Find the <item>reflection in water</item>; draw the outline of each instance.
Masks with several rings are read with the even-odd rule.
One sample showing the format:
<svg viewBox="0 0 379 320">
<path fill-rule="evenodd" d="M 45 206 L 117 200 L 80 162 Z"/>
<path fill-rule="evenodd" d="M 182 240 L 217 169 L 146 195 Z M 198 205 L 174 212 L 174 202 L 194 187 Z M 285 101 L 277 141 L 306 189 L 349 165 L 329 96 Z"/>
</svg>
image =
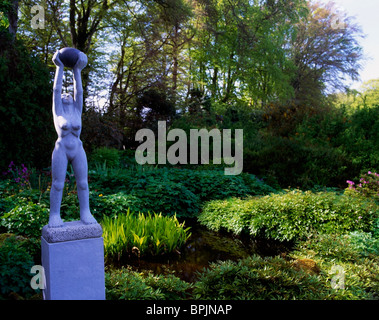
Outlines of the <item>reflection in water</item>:
<svg viewBox="0 0 379 320">
<path fill-rule="evenodd" d="M 160 257 L 140 259 L 131 258 L 121 261 L 121 265 L 117 264 L 119 266 L 129 264 L 134 270 L 141 271 L 150 270 L 157 274 L 163 274 L 175 271 L 175 275 L 183 280 L 191 282 L 196 280 L 197 276 L 196 272 L 201 270 L 209 266 L 211 262 L 230 260 L 236 260 L 247 257 L 253 254 L 257 254 L 261 256 L 274 256 L 289 251 L 290 245 L 271 240 L 259 239 L 252 239 L 248 237 L 236 237 L 227 233 L 210 231 L 207 228 L 195 223 L 186 223 L 186 226 L 190 226 L 192 235 L 180 252 L 175 253 L 169 257 Z"/>
</svg>

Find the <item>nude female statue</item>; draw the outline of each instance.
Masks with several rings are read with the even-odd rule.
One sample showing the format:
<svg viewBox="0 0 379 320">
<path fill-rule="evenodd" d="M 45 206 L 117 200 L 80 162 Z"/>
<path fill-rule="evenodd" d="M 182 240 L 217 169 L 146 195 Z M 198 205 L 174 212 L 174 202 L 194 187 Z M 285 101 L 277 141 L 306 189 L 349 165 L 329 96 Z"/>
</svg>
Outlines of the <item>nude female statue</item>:
<svg viewBox="0 0 379 320">
<path fill-rule="evenodd" d="M 89 206 L 88 169 L 87 160 L 80 136 L 82 125 L 81 119 L 83 103 L 83 92 L 81 78 L 81 71 L 87 64 L 87 56 L 80 51 L 78 60 L 73 68 L 74 88 L 74 96 L 72 97 L 69 93 L 61 94 L 62 90 L 62 82 L 64 66 L 59 57 L 59 50 L 54 55 L 52 59 L 57 68 L 55 76 L 53 94 L 53 106 L 52 108 L 55 128 L 58 136 L 52 156 L 52 185 L 50 195 L 50 208 L 49 227 L 63 227 L 63 222 L 60 216 L 60 209 L 68 162 L 70 162 L 74 170 L 77 186 L 80 209 L 80 220 L 85 224 L 90 224 L 97 223 L 95 218 L 91 214 Z"/>
</svg>

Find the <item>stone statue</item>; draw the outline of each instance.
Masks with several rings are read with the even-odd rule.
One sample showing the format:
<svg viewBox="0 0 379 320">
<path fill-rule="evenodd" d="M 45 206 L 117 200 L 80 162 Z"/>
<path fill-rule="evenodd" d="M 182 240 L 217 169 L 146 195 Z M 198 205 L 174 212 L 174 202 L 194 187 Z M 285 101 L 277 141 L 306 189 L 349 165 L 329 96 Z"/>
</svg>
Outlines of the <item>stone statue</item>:
<svg viewBox="0 0 379 320">
<path fill-rule="evenodd" d="M 72 48 L 64 48 L 55 53 L 52 60 L 56 66 L 56 70 L 53 93 L 53 105 L 52 109 L 55 128 L 58 136 L 52 156 L 52 185 L 50 195 L 50 214 L 48 227 L 51 228 L 63 227 L 63 222 L 60 216 L 60 209 L 64 185 L 68 163 L 71 163 L 74 170 L 77 186 L 77 190 L 80 208 L 80 219 L 83 224 L 92 224 L 97 223 L 90 211 L 89 204 L 88 169 L 87 159 L 80 136 L 82 125 L 81 119 L 83 103 L 83 92 L 81 78 L 81 71 L 87 64 L 87 56 L 79 50 Z M 74 90 L 73 98 L 69 93 L 62 94 L 62 82 L 64 66 L 73 68 Z"/>
</svg>

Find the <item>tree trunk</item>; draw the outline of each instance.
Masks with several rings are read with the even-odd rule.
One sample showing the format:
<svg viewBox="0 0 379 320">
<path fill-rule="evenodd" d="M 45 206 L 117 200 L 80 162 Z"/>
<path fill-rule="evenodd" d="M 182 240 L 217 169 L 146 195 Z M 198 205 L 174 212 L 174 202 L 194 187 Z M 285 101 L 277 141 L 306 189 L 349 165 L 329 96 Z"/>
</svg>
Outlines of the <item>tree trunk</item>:
<svg viewBox="0 0 379 320">
<path fill-rule="evenodd" d="M 18 25 L 18 14 L 19 0 L 13 0 L 12 3 L 12 9 L 8 12 L 9 30 L 10 33 L 12 37 L 12 41 L 13 40 L 17 37 L 16 36 Z"/>
<path fill-rule="evenodd" d="M 179 50 L 178 45 L 179 28 L 177 24 L 174 27 L 174 32 L 173 51 L 173 72 L 172 70 L 173 76 L 172 96 L 172 100 L 175 105 L 176 102 L 177 80 L 178 78 L 178 54 Z"/>
</svg>

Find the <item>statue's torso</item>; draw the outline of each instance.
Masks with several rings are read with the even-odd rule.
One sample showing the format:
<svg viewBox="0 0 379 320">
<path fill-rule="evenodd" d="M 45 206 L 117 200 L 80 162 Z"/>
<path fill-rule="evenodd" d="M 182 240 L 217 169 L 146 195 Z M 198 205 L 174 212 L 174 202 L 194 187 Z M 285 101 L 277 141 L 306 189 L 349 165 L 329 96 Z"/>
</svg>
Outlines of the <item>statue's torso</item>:
<svg viewBox="0 0 379 320">
<path fill-rule="evenodd" d="M 67 105 L 62 108 L 62 114 L 56 116 L 55 127 L 58 135 L 58 139 L 57 141 L 58 145 L 64 147 L 68 151 L 74 154 L 78 146 L 81 146 L 80 135 L 82 126 L 81 117 L 81 113 L 76 109 L 74 105 Z"/>
</svg>

